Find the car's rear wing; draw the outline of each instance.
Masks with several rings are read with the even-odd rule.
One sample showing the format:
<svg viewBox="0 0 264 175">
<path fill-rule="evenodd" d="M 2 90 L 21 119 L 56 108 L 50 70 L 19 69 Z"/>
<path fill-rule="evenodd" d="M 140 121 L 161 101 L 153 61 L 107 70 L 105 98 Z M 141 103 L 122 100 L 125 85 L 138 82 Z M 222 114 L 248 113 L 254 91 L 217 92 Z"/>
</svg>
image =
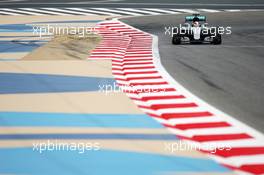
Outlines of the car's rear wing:
<svg viewBox="0 0 264 175">
<path fill-rule="evenodd" d="M 206 22 L 206 16 L 200 15 L 193 15 L 189 16 L 186 16 L 185 18 L 185 22 L 190 22 L 195 20 L 193 19 L 197 19 L 199 21 Z"/>
</svg>

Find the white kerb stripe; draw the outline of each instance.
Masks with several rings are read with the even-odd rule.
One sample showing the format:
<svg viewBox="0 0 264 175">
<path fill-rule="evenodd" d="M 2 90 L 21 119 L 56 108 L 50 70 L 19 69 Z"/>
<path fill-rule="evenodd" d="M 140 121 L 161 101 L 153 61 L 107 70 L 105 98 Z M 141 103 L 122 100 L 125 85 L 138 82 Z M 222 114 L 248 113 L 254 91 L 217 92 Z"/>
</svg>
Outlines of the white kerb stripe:
<svg viewBox="0 0 264 175">
<path fill-rule="evenodd" d="M 124 78 L 122 79 L 129 78 L 134 78 L 149 77 L 154 77 L 161 76 L 157 73 L 153 73 L 155 74 L 144 74 L 146 75 L 142 74 L 137 74 L 133 75 L 135 74 L 125 75 L 117 75 L 114 77 L 119 78 Z"/>
<path fill-rule="evenodd" d="M 189 136 L 201 135 L 205 135 L 222 134 L 241 134 L 242 131 L 239 129 L 235 127 L 219 127 L 215 128 L 200 128 L 185 130 L 178 129 L 176 128 L 172 128 L 172 132 L 174 130 L 178 130 L 186 132 L 186 134 L 191 135 Z"/>
<path fill-rule="evenodd" d="M 156 110 L 148 109 L 147 108 L 148 112 L 161 115 L 161 114 L 165 114 L 180 113 L 188 113 L 203 112 L 207 112 L 207 110 L 199 107 L 192 107 L 188 108 L 174 108 L 162 109 Z"/>
<path fill-rule="evenodd" d="M 30 12 L 19 10 L 10 9 L 6 8 L 2 8 L 1 10 L 3 10 L 13 12 L 21 13 L 31 15 L 35 15 L 39 16 L 44 15 L 39 13 Z"/>
<path fill-rule="evenodd" d="M 239 167 L 243 165 L 248 165 L 259 164 L 263 164 L 264 160 L 264 154 L 259 154 L 261 155 L 252 155 L 240 156 L 236 156 L 227 158 L 223 158 L 215 155 L 210 155 L 210 157 L 211 157 L 218 161 L 219 162 L 230 165 L 237 167 Z"/>
<path fill-rule="evenodd" d="M 1 8 L 0 10 L 0 14 L 8 15 L 19 16 L 24 15 L 22 14 L 15 13 L 9 12 L 1 11 Z"/>
<path fill-rule="evenodd" d="M 150 15 L 159 15 L 160 13 L 153 12 L 149 11 L 142 10 L 129 8 L 117 8 L 117 9 L 129 11 L 142 13 Z"/>
<path fill-rule="evenodd" d="M 160 122 L 160 123 L 172 125 L 180 124 L 184 124 L 199 123 L 216 122 L 221 122 L 224 120 L 220 117 L 216 116 L 206 116 L 204 117 L 200 117 L 184 118 L 176 118 L 165 120 L 167 119 L 156 118 L 156 120 Z"/>
<path fill-rule="evenodd" d="M 102 12 L 94 10 L 87 9 L 77 8 L 66 8 L 66 9 L 79 11 L 83 12 L 87 12 L 94 15 L 102 14 L 103 15 L 118 16 L 120 15 L 117 14 L 105 12 Z"/>
<path fill-rule="evenodd" d="M 49 11 L 48 10 L 44 10 L 29 8 L 21 8 L 19 9 L 26 10 L 36 12 L 45 13 L 49 14 L 56 15 L 68 16 L 69 14 L 62 13 Z"/>
<path fill-rule="evenodd" d="M 124 14 L 136 16 L 142 16 L 142 14 L 141 14 L 130 12 L 120 10 L 116 10 L 104 8 L 92 8 L 92 9 L 98 10 L 111 12 Z"/>
<path fill-rule="evenodd" d="M 249 138 L 247 139 L 230 140 L 222 140 L 218 141 L 212 140 L 214 141 L 207 141 L 202 143 L 208 144 L 206 143 L 211 144 L 209 143 L 218 144 L 224 144 L 228 145 L 232 147 L 249 147 L 260 146 L 264 146 L 264 141 L 262 140 L 258 140 L 254 138 Z"/>
<path fill-rule="evenodd" d="M 113 73 L 128 73 L 139 72 L 143 72 L 156 71 L 156 69 L 154 68 L 150 68 L 152 69 L 145 69 L 131 70 L 112 70 Z"/>
<path fill-rule="evenodd" d="M 146 67 L 153 66 L 155 65 L 151 64 L 144 64 L 146 65 L 142 64 L 144 65 L 116 65 L 111 67 L 114 68 L 130 68 L 137 67 L 137 68 L 141 67 L 145 67 L 148 66 Z"/>
<path fill-rule="evenodd" d="M 132 93 L 133 92 L 137 92 L 151 89 L 155 89 L 155 87 L 156 85 L 151 86 L 153 87 L 149 87 L 145 86 L 144 87 L 132 86 L 134 87 L 128 86 L 120 86 L 120 88 L 122 88 L 124 90 L 128 91 Z M 151 101 L 157 101 L 158 104 L 160 101 L 160 104 L 162 100 L 148 100 Z M 160 89 L 162 88 L 161 86 Z M 165 101 L 164 99 L 163 101 Z M 166 102 L 165 104 L 167 104 Z M 175 103 L 175 100 L 174 101 Z"/>
<path fill-rule="evenodd" d="M 68 13 L 80 15 L 84 15 L 88 16 L 92 14 L 86 13 L 73 11 L 69 10 L 65 10 L 56 8 L 41 8 L 45 10 L 57 11 L 65 13 Z"/>
<path fill-rule="evenodd" d="M 164 92 L 162 91 L 160 92 L 145 92 L 138 94 L 142 97 L 146 97 L 157 96 L 161 95 L 162 96 L 167 96 L 170 95 L 168 96 L 175 95 L 181 95 L 181 93 L 177 91 Z"/>
<path fill-rule="evenodd" d="M 166 128 L 168 129 L 174 134 L 180 136 L 191 137 L 199 135 L 200 136 L 207 136 L 208 134 L 208 132 L 215 130 L 218 131 L 216 130 L 218 129 L 214 128 L 210 130 L 206 131 L 206 129 L 202 129 L 198 130 L 200 129 L 192 130 L 184 130 L 172 128 Z M 235 134 L 239 134 L 242 132 L 235 132 L 237 133 L 233 133 Z M 214 134 L 214 133 L 210 133 L 210 134 Z M 218 133 L 216 133 L 216 134 L 220 134 Z"/>
<path fill-rule="evenodd" d="M 144 101 L 138 100 L 134 100 L 135 103 L 139 105 L 143 105 L 148 106 L 162 104 L 167 104 L 182 103 L 186 103 L 191 102 L 187 99 L 168 99 L 170 100 L 166 99 L 161 99 L 163 100 L 152 100 Z"/>
<path fill-rule="evenodd" d="M 129 63 L 129 64 L 132 63 L 130 64 L 139 63 L 151 63 L 149 62 L 153 63 L 152 62 L 151 60 L 145 60 L 139 61 L 141 60 L 137 61 L 125 61 L 121 60 L 124 62 L 116 62 L 113 64 L 124 65 L 125 65 Z M 94 52 L 93 51 L 93 53 L 94 53 Z"/>
</svg>

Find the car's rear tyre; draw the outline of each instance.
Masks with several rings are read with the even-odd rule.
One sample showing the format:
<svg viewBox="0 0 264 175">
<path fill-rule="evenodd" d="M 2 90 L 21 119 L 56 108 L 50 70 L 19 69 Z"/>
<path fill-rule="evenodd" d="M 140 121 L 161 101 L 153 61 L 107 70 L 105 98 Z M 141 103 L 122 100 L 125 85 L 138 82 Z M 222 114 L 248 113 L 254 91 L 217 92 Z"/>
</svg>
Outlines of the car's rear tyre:
<svg viewBox="0 0 264 175">
<path fill-rule="evenodd" d="M 172 44 L 177 45 L 181 44 L 181 37 L 178 35 L 174 34 L 172 38 Z"/>
</svg>

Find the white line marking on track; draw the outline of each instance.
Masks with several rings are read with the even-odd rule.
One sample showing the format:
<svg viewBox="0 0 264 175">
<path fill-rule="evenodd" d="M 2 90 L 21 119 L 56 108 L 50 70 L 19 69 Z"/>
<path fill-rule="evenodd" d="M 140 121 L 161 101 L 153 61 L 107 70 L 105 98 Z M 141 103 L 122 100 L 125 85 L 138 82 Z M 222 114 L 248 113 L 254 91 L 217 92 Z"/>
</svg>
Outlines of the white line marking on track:
<svg viewBox="0 0 264 175">
<path fill-rule="evenodd" d="M 180 14 L 180 12 L 171 11 L 166 9 L 165 11 L 165 9 L 161 9 L 149 8 L 144 8 L 142 9 L 151 11 L 160 12 L 166 14 Z"/>
<path fill-rule="evenodd" d="M 228 9 L 230 10 L 225 10 L 223 11 L 232 12 L 238 12 L 242 10 L 236 9 Z"/>
<path fill-rule="evenodd" d="M 199 11 L 190 9 L 172 9 L 170 10 L 174 10 L 178 12 L 189 13 L 199 13 Z"/>
<path fill-rule="evenodd" d="M 208 9 L 197 9 L 198 11 L 207 12 L 215 13 L 218 12 L 222 12 L 220 10 Z"/>
</svg>

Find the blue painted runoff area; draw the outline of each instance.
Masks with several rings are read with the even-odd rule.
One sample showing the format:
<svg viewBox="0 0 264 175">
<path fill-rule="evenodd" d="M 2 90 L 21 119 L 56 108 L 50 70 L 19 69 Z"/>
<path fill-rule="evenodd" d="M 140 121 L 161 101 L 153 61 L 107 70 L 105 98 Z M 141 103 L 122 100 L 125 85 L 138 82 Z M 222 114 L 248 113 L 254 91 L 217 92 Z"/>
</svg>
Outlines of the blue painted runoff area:
<svg viewBox="0 0 264 175">
<path fill-rule="evenodd" d="M 8 94 L 31 93 L 49 93 L 68 92 L 72 92 L 95 91 L 100 91 L 100 86 L 107 85 L 112 85 L 116 81 L 112 78 L 107 78 L 91 77 L 81 76 L 59 75 L 43 74 L 21 73 L 8 73 L 2 72 L 0 75 L 0 94 Z"/>
<path fill-rule="evenodd" d="M 0 42 L 0 53 L 13 52 L 13 53 L 18 52 L 30 52 L 35 49 L 46 43 L 47 42 L 39 41 L 24 41 L 22 40 L 17 42 L 15 41 L 3 40 L 1 41 Z"/>
<path fill-rule="evenodd" d="M 175 136 L 171 134 L 125 134 L 121 133 L 113 134 L 109 133 L 105 134 L 75 134 L 70 133 L 66 134 L 1 134 L 0 136 L 0 140 L 29 140 L 36 139 L 40 140 L 55 139 L 78 139 L 76 140 L 82 139 L 86 139 L 113 140 L 164 140 L 176 140 L 176 136 Z"/>
<path fill-rule="evenodd" d="M 59 174 L 68 175 L 143 175 L 157 175 L 171 172 L 174 173 L 210 173 L 212 174 L 230 172 L 230 171 L 218 164 L 212 160 L 207 159 L 183 157 L 162 155 L 156 154 L 119 151 L 106 150 L 102 149 L 96 151 L 94 150 L 87 150 L 82 154 L 78 153 L 78 151 L 61 150 L 51 151 L 46 151 L 41 153 L 31 148 L 4 148 L 0 150 L 0 160 L 1 164 L 0 169 L 0 174 L 48 174 L 55 175 Z"/>
<path fill-rule="evenodd" d="M 33 32 L 33 27 L 29 25 L 23 24 L 3 24 L 1 25 L 0 26 L 0 32 Z"/>
<path fill-rule="evenodd" d="M 102 127 L 107 128 L 111 127 L 128 128 L 163 128 L 163 126 L 154 120 L 150 117 L 144 114 L 81 114 L 75 113 L 49 113 L 27 112 L 0 112 L 0 126 L 3 127 L 7 126 L 8 127 L 45 127 L 43 126 L 52 127 Z"/>
</svg>

